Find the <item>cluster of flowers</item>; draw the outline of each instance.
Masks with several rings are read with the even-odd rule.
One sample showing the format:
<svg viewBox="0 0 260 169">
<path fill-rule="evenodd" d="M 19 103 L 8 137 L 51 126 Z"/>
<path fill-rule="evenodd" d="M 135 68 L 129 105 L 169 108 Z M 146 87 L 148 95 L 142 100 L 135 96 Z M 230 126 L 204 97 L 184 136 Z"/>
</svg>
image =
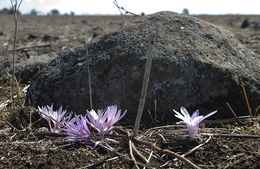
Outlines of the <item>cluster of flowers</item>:
<svg viewBox="0 0 260 169">
<path fill-rule="evenodd" d="M 117 110 L 117 106 L 109 106 L 104 110 L 98 110 L 97 113 L 93 110 L 89 111 L 87 109 L 85 117 L 81 115 L 77 115 L 71 112 L 68 116 L 65 110 L 64 112 L 61 107 L 56 111 L 53 110 L 53 105 L 49 106 L 38 107 L 39 113 L 49 123 L 50 131 L 54 133 L 58 133 L 64 131 L 67 136 L 65 139 L 67 141 L 79 141 L 85 143 L 94 143 L 90 141 L 95 141 L 94 149 L 98 144 L 103 143 L 110 142 L 114 143 L 118 143 L 117 141 L 112 139 L 106 138 L 106 136 L 113 133 L 114 126 L 112 126 L 126 115 L 126 110 L 121 116 L 121 110 Z M 89 125 L 97 131 L 98 132 L 90 132 Z"/>
<path fill-rule="evenodd" d="M 109 106 L 104 110 L 98 110 L 97 113 L 93 110 L 89 111 L 87 110 L 85 116 L 73 114 L 72 112 L 65 116 L 67 114 L 66 111 L 63 111 L 61 106 L 57 111 L 53 111 L 53 105 L 49 106 L 38 107 L 41 116 L 48 121 L 51 132 L 58 133 L 64 131 L 67 136 L 65 139 L 67 141 L 78 141 L 87 143 L 91 143 L 89 141 L 93 140 L 95 144 L 94 148 L 101 143 L 108 143 L 106 142 L 118 143 L 117 141 L 106 137 L 108 135 L 113 133 L 114 126 L 112 126 L 126 115 L 126 110 L 121 116 L 121 110 L 117 110 L 117 106 Z M 180 112 L 173 110 L 175 112 L 175 116 L 183 121 L 187 126 L 188 131 L 191 139 L 194 139 L 197 132 L 199 128 L 199 123 L 210 116 L 216 113 L 218 111 L 214 111 L 204 116 L 199 115 L 199 110 L 196 110 L 191 116 L 185 108 L 181 107 Z M 88 126 L 90 126 L 96 130 L 96 134 L 90 131 Z"/>
</svg>

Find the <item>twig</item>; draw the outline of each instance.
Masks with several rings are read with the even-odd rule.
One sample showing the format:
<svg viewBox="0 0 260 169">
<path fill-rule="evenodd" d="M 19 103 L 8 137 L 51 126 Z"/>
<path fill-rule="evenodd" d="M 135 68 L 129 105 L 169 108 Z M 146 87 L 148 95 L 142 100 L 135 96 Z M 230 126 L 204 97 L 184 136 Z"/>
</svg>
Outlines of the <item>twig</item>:
<svg viewBox="0 0 260 169">
<path fill-rule="evenodd" d="M 184 162 L 185 164 L 194 169 L 200 169 L 200 167 L 199 167 L 195 164 L 191 162 L 191 161 L 184 157 L 183 157 L 180 155 L 169 150 L 165 150 L 158 147 L 149 142 L 142 140 L 136 139 L 138 138 L 133 137 L 133 140 L 140 144 L 142 144 L 148 146 L 153 149 L 163 154 L 167 154 Z"/>
<path fill-rule="evenodd" d="M 133 146 L 132 145 L 132 141 L 133 140 L 129 139 L 129 144 L 130 156 L 134 162 L 135 165 L 137 169 L 140 169 L 137 164 L 137 162 L 133 154 L 133 149 L 132 151 Z"/>
<path fill-rule="evenodd" d="M 243 81 L 242 80 L 241 78 L 241 85 L 244 95 L 248 109 L 249 113 L 250 116 L 252 121 L 253 121 L 252 109 L 251 109 L 248 99 L 245 89 L 245 86 L 243 85 L 245 85 Z"/>
<path fill-rule="evenodd" d="M 134 162 L 136 168 L 139 169 L 140 169 L 137 164 L 137 162 L 134 156 L 133 152 L 133 148 L 134 146 L 133 145 L 132 138 L 127 130 L 126 133 L 128 137 L 128 142 L 130 154 L 130 156 Z"/>
<path fill-rule="evenodd" d="M 118 156 L 115 156 L 111 158 L 107 158 L 105 159 L 100 161 L 93 164 L 91 164 L 87 166 L 83 167 L 78 168 L 80 169 L 93 168 L 95 168 L 107 162 L 115 160 L 119 158 Z"/>
<path fill-rule="evenodd" d="M 66 144 L 52 148 L 49 149 L 53 151 L 54 151 L 58 149 L 58 148 L 62 148 L 70 146 L 76 144 L 74 143 L 68 143 L 70 144 Z"/>
<path fill-rule="evenodd" d="M 147 164 L 149 163 L 148 159 L 146 159 L 146 157 L 138 151 L 135 145 L 133 144 L 132 143 L 132 148 L 135 153 Z"/>
<path fill-rule="evenodd" d="M 130 14 L 134 16 L 140 16 L 132 12 L 126 10 L 122 7 L 120 7 L 117 1 L 118 0 L 114 0 L 113 2 L 116 7 L 117 7 L 120 12 L 121 16 L 122 14 L 121 10 L 122 10 L 126 13 L 124 14 Z"/>
<path fill-rule="evenodd" d="M 229 167 L 230 164 L 232 164 L 232 162 L 231 161 L 240 156 L 246 155 L 244 153 L 237 154 L 232 156 L 233 156 L 227 159 L 227 160 L 223 162 L 224 162 L 217 166 L 221 166 L 221 164 L 226 163 L 227 161 L 229 161 L 225 167 L 223 167 L 223 169 L 225 169 Z M 232 168 L 231 166 L 230 168 Z M 222 168 L 222 167 L 221 168 Z"/>
<path fill-rule="evenodd" d="M 159 167 L 162 168 L 169 164 L 170 161 L 171 163 L 171 160 L 168 161 Z"/>
<path fill-rule="evenodd" d="M 230 103 L 226 103 L 228 107 L 234 116 L 237 122 L 240 123 L 240 122 L 236 114 L 233 110 L 229 104 Z"/>
<path fill-rule="evenodd" d="M 250 135 L 236 134 L 216 134 L 204 133 L 200 133 L 200 135 L 205 136 L 221 137 L 229 137 L 244 138 L 252 138 L 259 139 L 260 137 L 260 136 L 256 135 Z"/>
<path fill-rule="evenodd" d="M 14 101 L 14 79 L 15 71 L 14 73 L 15 69 L 15 56 L 16 46 L 17 30 L 17 19 L 16 10 L 17 0 L 15 6 L 15 8 L 12 1 L 13 0 L 10 0 L 12 6 L 14 18 L 15 28 L 14 35 L 13 48 L 12 52 L 13 50 L 12 65 L 13 63 L 12 68 L 12 79 L 11 83 L 12 85 L 11 92 L 12 108 L 12 114 L 14 114 L 14 106 L 15 108 Z"/>
<path fill-rule="evenodd" d="M 28 49 L 40 47 L 49 47 L 52 45 L 48 44 L 42 44 L 44 45 L 39 45 L 24 47 L 16 48 L 15 51 L 18 51 Z M 7 51 L 11 51 L 13 50 L 9 50 Z"/>
<path fill-rule="evenodd" d="M 23 131 L 18 129 L 9 122 L 6 120 L 5 119 L 5 123 L 6 123 L 11 127 L 17 131 Z"/>
<path fill-rule="evenodd" d="M 224 123 L 219 119 L 215 117 L 217 119 L 218 123 L 220 123 L 223 128 L 225 127 Z"/>
<path fill-rule="evenodd" d="M 260 108 L 260 105 L 258 105 L 255 111 L 255 118 L 257 115 L 257 113 Z"/>
<path fill-rule="evenodd" d="M 153 51 L 155 40 L 155 34 L 152 34 L 152 38 L 151 39 L 149 48 L 146 54 L 146 58 L 147 60 L 146 62 L 144 76 L 142 88 L 141 95 L 138 108 L 138 111 L 134 127 L 134 137 L 136 136 L 139 129 L 139 127 L 142 115 L 145 102 L 146 95 L 148 86 L 150 73 L 152 62 L 152 57 Z"/>
<path fill-rule="evenodd" d="M 155 120 L 154 119 L 156 125 L 157 123 L 157 100 L 155 98 L 154 103 L 154 112 L 155 110 L 154 114 L 155 112 L 154 116 Z"/>
<path fill-rule="evenodd" d="M 114 4 L 118 9 L 120 13 L 120 15 L 123 21 L 123 24 L 126 25 L 126 23 L 123 13 L 121 11 L 121 7 L 119 7 L 117 0 L 114 0 L 113 2 Z"/>
<path fill-rule="evenodd" d="M 2 142 L 1 140 L 0 145 L 13 144 L 39 144 L 39 142 L 26 142 L 18 141 L 4 142 Z"/>
<path fill-rule="evenodd" d="M 12 108 L 12 113 L 13 115 L 15 110 L 14 94 L 14 84 L 15 68 L 15 57 L 17 36 L 18 22 L 18 11 L 23 0 L 21 0 L 19 4 L 18 5 L 17 0 L 15 0 L 15 4 L 14 5 L 12 0 L 10 0 L 12 6 L 14 19 L 15 28 L 14 33 L 13 51 L 12 64 L 13 62 L 12 67 L 12 87 L 11 92 Z"/>
<path fill-rule="evenodd" d="M 195 147 L 181 156 L 185 157 L 189 155 L 194 152 L 194 151 L 198 149 L 209 142 L 211 140 L 211 136 L 209 136 L 209 138 L 204 142 Z"/>
<path fill-rule="evenodd" d="M 17 87 L 18 92 L 17 92 L 19 96 L 21 90 L 19 86 L 19 83 L 16 77 L 14 75 L 14 79 Z"/>
<path fill-rule="evenodd" d="M 165 144 L 167 144 L 167 142 L 165 138 L 164 139 L 163 135 L 157 132 L 155 134 L 162 138 L 162 139 Z"/>
<path fill-rule="evenodd" d="M 151 152 L 150 152 L 146 150 L 142 147 L 143 148 L 138 148 L 140 152 L 141 151 L 149 155 L 150 157 L 150 155 L 155 158 L 157 160 L 161 162 L 165 162 L 162 158 L 158 157 L 160 156 L 158 155 L 153 151 L 152 150 L 153 154 L 151 155 Z M 153 144 L 156 145 L 156 143 Z M 155 155 L 154 156 L 154 154 L 155 154 Z M 149 158 L 148 157 L 148 159 L 149 159 Z"/>
<path fill-rule="evenodd" d="M 150 110 L 148 108 L 147 111 L 151 119 L 151 122 L 154 126 L 155 122 L 152 115 Z"/>
<path fill-rule="evenodd" d="M 89 91 L 89 95 L 90 103 L 91 111 L 93 109 L 92 94 L 91 81 L 91 77 L 89 63 L 89 58 L 87 45 L 84 47 L 86 48 L 86 52 L 87 64 L 88 77 Z"/>
<path fill-rule="evenodd" d="M 30 110 L 30 115 L 29 119 L 30 117 L 29 122 L 29 127 L 28 127 L 31 132 L 32 128 L 32 112 Z"/>
<path fill-rule="evenodd" d="M 147 160 L 148 164 L 150 160 L 153 155 L 153 151 L 152 150 Z M 153 144 L 156 145 L 156 143 Z M 142 168 L 145 169 L 145 168 L 146 167 Z"/>
<path fill-rule="evenodd" d="M 38 120 L 31 124 L 31 126 L 33 126 L 37 123 L 42 119 L 42 117 L 38 119 Z"/>
</svg>

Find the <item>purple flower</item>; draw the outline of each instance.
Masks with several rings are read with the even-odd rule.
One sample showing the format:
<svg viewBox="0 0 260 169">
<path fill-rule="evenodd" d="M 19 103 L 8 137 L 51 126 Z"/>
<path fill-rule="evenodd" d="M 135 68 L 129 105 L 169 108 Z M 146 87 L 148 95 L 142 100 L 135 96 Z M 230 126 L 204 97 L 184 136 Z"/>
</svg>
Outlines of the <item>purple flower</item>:
<svg viewBox="0 0 260 169">
<path fill-rule="evenodd" d="M 43 118 L 47 120 L 49 124 L 50 130 L 51 132 L 56 133 L 60 132 L 63 125 L 64 119 L 64 115 L 66 114 L 66 110 L 64 111 L 62 111 L 62 106 L 57 110 L 59 111 L 54 111 L 53 108 L 53 104 L 50 106 L 48 106 L 38 107 L 39 113 L 41 116 Z M 71 113 L 70 117 L 72 115 Z M 52 125 L 53 123 L 53 127 Z"/>
<path fill-rule="evenodd" d="M 113 125 L 117 122 L 124 117 L 127 111 L 125 111 L 121 116 L 121 110 L 117 110 L 117 106 L 108 106 L 106 110 L 98 110 L 97 113 L 93 110 L 89 111 L 87 109 L 87 115 L 88 119 L 87 123 L 98 131 L 101 136 L 103 136 L 106 134 L 111 134 L 114 127 Z"/>
<path fill-rule="evenodd" d="M 73 118 L 70 120 L 65 122 L 65 126 L 63 130 L 66 132 L 64 133 L 68 136 L 64 139 L 67 141 L 81 141 L 88 142 L 89 140 L 92 136 L 88 127 L 86 118 L 81 115 L 77 115 L 75 114 L 74 118 Z"/>
<path fill-rule="evenodd" d="M 196 110 L 191 117 L 187 110 L 183 107 L 181 107 L 181 113 L 177 112 L 178 111 L 172 110 L 176 113 L 175 116 L 176 117 L 182 120 L 183 120 L 184 123 L 186 123 L 191 140 L 192 139 L 194 139 L 196 134 L 198 131 L 199 127 L 199 123 L 201 122 L 208 117 L 216 113 L 218 111 L 214 111 L 210 113 L 205 116 L 199 116 L 199 110 Z"/>
</svg>

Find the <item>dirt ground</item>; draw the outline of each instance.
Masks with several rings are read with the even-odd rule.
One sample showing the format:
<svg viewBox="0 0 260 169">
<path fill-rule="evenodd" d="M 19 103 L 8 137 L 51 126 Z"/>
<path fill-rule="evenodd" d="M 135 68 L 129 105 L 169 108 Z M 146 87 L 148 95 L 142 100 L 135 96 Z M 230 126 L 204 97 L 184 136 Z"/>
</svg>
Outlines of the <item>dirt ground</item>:
<svg viewBox="0 0 260 169">
<path fill-rule="evenodd" d="M 28 107 L 23 106 L 25 94 L 20 91 L 16 100 L 16 105 L 17 109 L 13 115 L 10 109 L 10 104 L 5 107 L 0 107 L 0 168 L 136 168 L 132 160 L 131 162 L 127 137 L 115 138 L 121 143 L 117 145 L 111 145 L 117 153 L 112 152 L 100 147 L 94 150 L 88 145 L 75 143 L 73 144 L 64 142 L 64 137 L 61 135 L 49 135 L 46 133 L 38 132 L 40 127 L 46 126 L 46 122 L 43 120 L 38 121 L 39 115 L 35 111 Z M 214 122 L 203 123 L 198 136 L 194 141 L 189 140 L 185 126 L 176 124 L 169 125 L 160 122 L 152 128 L 145 127 L 139 134 L 141 140 L 145 140 L 155 144 L 162 149 L 166 149 L 177 153 L 186 157 L 195 164 L 202 168 L 260 168 L 260 116 L 256 115 L 253 121 L 249 118 L 239 123 L 232 121 L 227 121 L 220 119 Z M 29 57 L 31 53 L 40 54 L 60 51 L 75 47 L 83 47 L 85 42 L 89 42 L 94 38 L 103 34 L 120 28 L 123 23 L 121 16 L 21 16 L 19 19 L 18 29 L 17 53 L 23 54 Z M 203 15 L 198 17 L 205 20 L 224 27 L 233 32 L 240 41 L 260 58 L 260 25 L 256 26 L 252 26 L 251 22 L 257 22 L 260 24 L 260 16 L 238 16 L 240 15 L 211 16 Z M 155 150 L 150 146 L 145 145 L 141 143 L 134 142 L 139 152 L 143 154 L 147 159 L 150 156 L 150 161 L 145 168 L 189 168 L 186 164 L 164 152 Z M 13 16 L 8 16 L 0 15 L 0 56 L 8 55 L 12 53 L 12 40 L 14 31 Z M 11 91 L 10 81 L 2 81 L 0 77 L 0 104 L 9 99 Z M 15 87 L 15 91 L 19 91 L 30 82 L 22 84 L 18 82 Z M 242 24 L 247 18 L 250 22 L 250 25 L 244 29 L 240 28 Z M 134 154 L 140 165 L 146 165 L 137 154 Z M 124 129 L 129 130 L 133 127 L 126 124 L 122 124 Z M 192 149 L 200 144 L 202 146 L 189 154 Z M 20 62 L 26 58 L 17 58 L 16 63 Z M 127 17 L 126 20 L 131 20 L 131 17 Z M 209 137 L 208 133 L 214 135 Z M 253 110 L 254 113 L 258 110 Z"/>
</svg>

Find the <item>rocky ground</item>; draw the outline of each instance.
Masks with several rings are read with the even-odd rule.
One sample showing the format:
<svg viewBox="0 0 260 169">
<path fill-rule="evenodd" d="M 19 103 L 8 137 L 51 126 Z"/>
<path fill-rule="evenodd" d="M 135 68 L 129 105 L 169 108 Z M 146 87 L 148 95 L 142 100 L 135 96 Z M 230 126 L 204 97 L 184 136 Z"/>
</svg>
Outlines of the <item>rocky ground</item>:
<svg viewBox="0 0 260 169">
<path fill-rule="evenodd" d="M 84 47 L 85 42 L 90 42 L 103 34 L 117 30 L 123 25 L 123 19 L 119 16 L 23 16 L 19 17 L 18 32 L 16 66 L 19 71 L 16 72 L 17 82 L 15 86 L 15 90 L 17 94 L 16 102 L 17 110 L 11 114 L 10 105 L 0 107 L 1 118 L 0 145 L 0 168 L 134 168 L 134 163 L 125 157 L 130 157 L 128 143 L 125 139 L 120 139 L 120 145 L 112 145 L 121 155 L 119 156 L 103 148 L 99 148 L 93 151 L 90 146 L 86 145 L 64 143 L 63 137 L 37 133 L 35 129 L 47 124 L 42 120 L 38 122 L 39 117 L 37 113 L 29 107 L 24 107 L 25 95 L 22 89 L 28 85 L 34 76 L 44 68 L 51 60 L 57 56 L 58 52 L 77 47 Z M 206 143 L 186 157 L 201 168 L 260 168 L 260 129 L 259 125 L 260 119 L 256 116 L 254 121 L 247 120 L 239 123 L 232 121 L 228 121 L 221 119 L 217 121 L 208 121 L 200 131 L 199 137 L 192 141 L 189 140 L 185 128 L 179 125 L 165 126 L 166 125 L 163 121 L 155 122 L 151 124 L 142 126 L 143 130 L 139 133 L 143 140 L 146 140 L 156 144 L 160 148 L 170 150 L 179 154 L 185 154 L 195 147 L 203 143 Z M 213 16 L 202 15 L 197 17 L 230 30 L 242 43 L 260 58 L 260 16 L 241 16 L 237 15 Z M 11 73 L 10 66 L 12 50 L 12 41 L 14 30 L 13 17 L 0 15 L 0 75 L 0 103 L 4 102 L 10 98 L 10 77 L 7 73 Z M 147 158 L 153 152 L 150 162 L 147 168 L 151 167 L 158 168 L 188 168 L 184 163 L 172 158 L 164 152 L 154 151 L 151 146 L 145 146 L 140 143 L 135 143 L 139 151 Z M 133 127 L 126 123 L 121 123 L 125 129 L 130 129 Z M 125 17 L 127 22 L 131 20 L 131 17 Z M 215 135 L 210 137 L 205 134 L 210 133 Z M 138 161 L 144 164 L 142 160 L 136 156 Z M 253 113 L 257 114 L 257 110 L 253 109 Z M 151 128 L 156 126 L 163 126 L 165 127 Z"/>
</svg>

